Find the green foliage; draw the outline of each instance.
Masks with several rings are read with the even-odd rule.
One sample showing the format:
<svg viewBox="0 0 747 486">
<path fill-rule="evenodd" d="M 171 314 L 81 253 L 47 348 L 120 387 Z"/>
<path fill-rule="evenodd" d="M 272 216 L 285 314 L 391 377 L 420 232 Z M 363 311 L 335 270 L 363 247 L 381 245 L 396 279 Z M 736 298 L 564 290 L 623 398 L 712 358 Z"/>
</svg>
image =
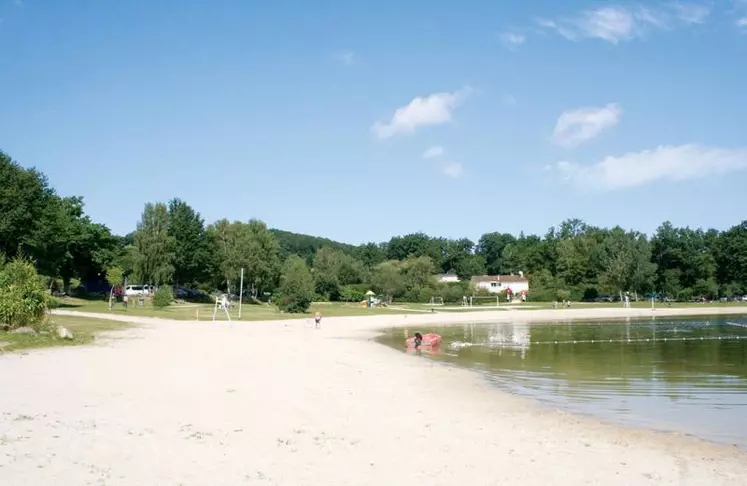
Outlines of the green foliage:
<svg viewBox="0 0 747 486">
<path fill-rule="evenodd" d="M 172 282 L 174 270 L 173 264 L 176 244 L 174 236 L 169 234 L 169 215 L 167 206 L 162 203 L 147 203 L 135 234 L 135 273 L 134 277 L 139 283 L 146 284 L 160 285 Z"/>
<path fill-rule="evenodd" d="M 166 285 L 163 285 L 158 288 L 155 293 L 152 300 L 153 306 L 157 308 L 164 308 L 170 306 L 174 299 L 174 297 L 170 287 Z"/>
<path fill-rule="evenodd" d="M 10 330 L 25 326 L 29 326 L 37 330 L 44 326 L 48 307 L 48 292 L 36 269 L 31 261 L 18 257 L 6 263 L 5 258 L 0 255 L 0 328 Z"/>
<path fill-rule="evenodd" d="M 221 220 L 208 227 L 208 234 L 213 250 L 215 265 L 221 280 L 225 282 L 227 290 L 237 289 L 240 277 L 241 268 L 245 268 L 245 287 L 254 288 L 257 292 L 272 291 L 277 284 L 280 272 L 280 248 L 274 235 L 260 220 L 250 220 L 248 224 L 240 222 L 231 223 L 226 220 Z"/>
<path fill-rule="evenodd" d="M 59 301 L 54 297 L 48 297 L 47 300 L 47 308 L 51 310 L 54 309 L 58 309 L 61 305 Z"/>
<path fill-rule="evenodd" d="M 366 293 L 371 287 L 367 284 L 355 284 L 351 285 L 346 285 L 341 287 L 340 292 L 340 296 L 339 300 L 345 302 L 360 302 L 366 299 Z"/>
<path fill-rule="evenodd" d="M 280 299 L 277 304 L 281 311 L 292 313 L 299 313 L 306 312 L 311 304 L 314 296 L 314 281 L 311 272 L 303 259 L 296 255 L 290 255 L 283 266 L 279 286 Z"/>
<path fill-rule="evenodd" d="M 513 235 L 502 233 L 494 232 L 485 234 L 481 237 L 478 243 L 476 252 L 484 258 L 486 270 L 487 274 L 496 275 L 505 274 L 509 271 L 504 267 L 503 252 L 508 245 L 515 243 L 516 239 Z"/>
<path fill-rule="evenodd" d="M 189 285 L 193 286 L 197 283 L 206 279 L 208 272 L 210 257 L 210 249 L 203 219 L 190 205 L 175 197 L 168 204 L 168 234 L 173 238 L 174 250 L 173 254 L 174 282 L 180 285 Z"/>
<path fill-rule="evenodd" d="M 66 291 L 72 278 L 87 278 L 97 275 L 108 264 L 118 250 L 119 240 L 102 225 L 96 224 L 83 214 L 83 199 L 78 197 L 61 198 L 49 187 L 46 177 L 33 169 L 25 169 L 0 151 L 0 252 L 10 256 L 25 254 L 34 261 L 39 272 L 50 277 L 62 277 Z"/>
<path fill-rule="evenodd" d="M 301 234 L 275 229 L 270 230 L 279 245 L 282 257 L 286 258 L 290 255 L 294 254 L 299 256 L 307 262 L 307 264 L 311 264 L 315 255 L 320 248 L 327 247 L 340 251 L 353 256 L 356 252 L 357 248 L 353 245 L 336 242 L 330 239 Z"/>
<path fill-rule="evenodd" d="M 610 229 L 591 226 L 578 219 L 568 219 L 542 236 L 493 232 L 484 234 L 475 245 L 471 239 L 432 237 L 420 232 L 393 237 L 387 243 L 368 243 L 357 246 L 311 236 L 267 228 L 262 221 L 232 222 L 223 219 L 207 227 L 199 214 L 185 202 L 174 198 L 167 204 L 147 204 L 135 232 L 120 238 L 85 215 L 82 198 L 57 196 L 44 175 L 32 169 L 26 169 L 0 151 L 0 251 L 9 256 L 25 254 L 35 263 L 36 271 L 48 278 L 47 290 L 69 291 L 76 281 L 98 281 L 105 273 L 111 285 L 126 276 L 131 283 L 160 285 L 170 283 L 213 291 L 220 287 L 236 293 L 241 269 L 245 269 L 244 284 L 256 297 L 277 292 L 283 261 L 294 254 L 313 268 L 312 281 L 315 292 L 327 299 L 353 301 L 361 297 L 359 290 L 370 289 L 392 298 L 425 301 L 437 295 L 452 303 L 472 293 L 472 289 L 436 283 L 433 274 L 453 272 L 466 282 L 472 275 L 525 273 L 530 281 L 530 300 L 556 300 L 560 291 L 568 291 L 572 300 L 628 291 L 648 295 L 651 291 L 679 299 L 730 297 L 747 293 L 747 220 L 725 231 L 679 228 L 665 221 L 650 239 L 641 233 L 616 227 Z"/>
<path fill-rule="evenodd" d="M 571 295 L 571 291 L 566 289 L 560 289 L 556 291 L 557 300 L 562 301 L 566 301 L 570 299 Z"/>
<path fill-rule="evenodd" d="M 316 253 L 313 263 L 313 274 L 316 292 L 325 298 L 332 301 L 343 300 L 341 296 L 341 287 L 347 285 L 359 283 L 362 281 L 365 270 L 361 262 L 339 250 L 332 249 L 331 247 L 323 247 Z"/>
<path fill-rule="evenodd" d="M 108 286 L 115 287 L 123 284 L 124 278 L 124 271 L 119 267 L 115 267 L 107 268 L 106 272 L 106 276 L 107 282 L 110 285 Z"/>
</svg>

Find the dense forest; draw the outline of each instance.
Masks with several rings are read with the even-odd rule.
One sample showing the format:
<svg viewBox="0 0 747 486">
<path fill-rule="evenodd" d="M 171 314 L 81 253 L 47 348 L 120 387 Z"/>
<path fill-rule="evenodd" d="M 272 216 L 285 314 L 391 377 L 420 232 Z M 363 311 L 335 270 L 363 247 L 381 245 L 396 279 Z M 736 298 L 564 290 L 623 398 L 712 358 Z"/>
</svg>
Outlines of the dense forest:
<svg viewBox="0 0 747 486">
<path fill-rule="evenodd" d="M 472 275 L 525 273 L 530 281 L 530 300 L 580 299 L 631 291 L 641 295 L 657 294 L 680 300 L 727 297 L 747 294 L 747 220 L 725 231 L 676 227 L 665 221 L 652 236 L 618 227 L 600 228 L 572 218 L 550 228 L 543 236 L 489 232 L 478 240 L 441 238 L 418 233 L 392 237 L 388 242 L 352 245 L 271 228 L 260 220 L 206 222 L 188 202 L 178 199 L 147 203 L 132 235 L 113 235 L 107 227 L 86 217 L 82 197 L 60 197 L 44 175 L 33 169 L 26 169 L 0 151 L 0 253 L 6 258 L 20 255 L 31 260 L 51 288 L 84 291 L 106 286 L 107 275 L 124 276 L 130 283 L 169 284 L 211 292 L 218 289 L 236 293 L 242 267 L 247 287 L 257 298 L 277 293 L 291 299 L 306 293 L 304 299 L 359 300 L 367 289 L 402 300 L 425 301 L 437 295 L 450 302 L 472 293 L 467 281 Z M 439 284 L 435 274 L 453 272 L 466 281 L 454 284 Z"/>
</svg>

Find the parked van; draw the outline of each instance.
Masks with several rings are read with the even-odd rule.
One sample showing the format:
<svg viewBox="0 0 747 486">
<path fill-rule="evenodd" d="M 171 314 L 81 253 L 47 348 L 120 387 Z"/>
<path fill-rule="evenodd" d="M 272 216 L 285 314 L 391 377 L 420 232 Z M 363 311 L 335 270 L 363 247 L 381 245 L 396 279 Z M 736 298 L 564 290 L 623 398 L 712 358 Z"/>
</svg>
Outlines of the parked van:
<svg viewBox="0 0 747 486">
<path fill-rule="evenodd" d="M 154 287 L 147 285 L 128 285 L 125 289 L 125 294 L 128 296 L 148 295 L 154 292 Z"/>
</svg>

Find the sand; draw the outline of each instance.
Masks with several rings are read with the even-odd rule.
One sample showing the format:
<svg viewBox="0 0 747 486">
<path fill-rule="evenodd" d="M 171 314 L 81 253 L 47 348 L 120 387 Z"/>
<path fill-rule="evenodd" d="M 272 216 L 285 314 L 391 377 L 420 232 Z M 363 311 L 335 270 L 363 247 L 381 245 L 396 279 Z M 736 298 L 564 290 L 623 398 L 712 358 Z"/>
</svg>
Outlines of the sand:
<svg viewBox="0 0 747 486">
<path fill-rule="evenodd" d="M 593 419 L 553 410 L 495 389 L 477 373 L 440 365 L 422 357 L 410 356 L 368 340 L 376 329 L 394 325 L 483 320 L 547 320 L 652 315 L 650 310 L 598 309 L 594 310 L 526 311 L 459 314 L 428 314 L 325 319 L 321 330 L 312 329 L 309 320 L 262 323 L 199 323 L 140 318 L 140 326 L 112 334 L 91 346 L 61 348 L 0 355 L 0 485 L 311 485 L 586 485 L 747 485 L 747 455 L 739 450 L 684 436 L 623 428 Z M 703 309 L 656 310 L 656 315 L 714 313 Z"/>
</svg>

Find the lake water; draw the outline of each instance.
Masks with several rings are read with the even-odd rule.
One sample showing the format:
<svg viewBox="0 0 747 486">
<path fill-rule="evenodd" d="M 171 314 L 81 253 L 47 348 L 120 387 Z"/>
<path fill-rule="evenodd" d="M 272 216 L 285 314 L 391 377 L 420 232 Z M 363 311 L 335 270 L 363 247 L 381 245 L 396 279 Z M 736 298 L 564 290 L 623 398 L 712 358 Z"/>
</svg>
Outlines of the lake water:
<svg viewBox="0 0 747 486">
<path fill-rule="evenodd" d="M 408 329 L 411 336 L 415 331 L 440 333 L 445 339 L 437 352 L 420 352 L 421 356 L 469 368 L 483 373 L 498 386 L 511 392 L 529 396 L 562 409 L 590 414 L 624 424 L 692 434 L 711 440 L 747 447 L 747 316 L 731 316 L 712 318 L 639 320 L 542 324 L 475 324 Z M 403 329 L 395 328 L 380 337 L 382 342 L 404 350 Z"/>
</svg>

